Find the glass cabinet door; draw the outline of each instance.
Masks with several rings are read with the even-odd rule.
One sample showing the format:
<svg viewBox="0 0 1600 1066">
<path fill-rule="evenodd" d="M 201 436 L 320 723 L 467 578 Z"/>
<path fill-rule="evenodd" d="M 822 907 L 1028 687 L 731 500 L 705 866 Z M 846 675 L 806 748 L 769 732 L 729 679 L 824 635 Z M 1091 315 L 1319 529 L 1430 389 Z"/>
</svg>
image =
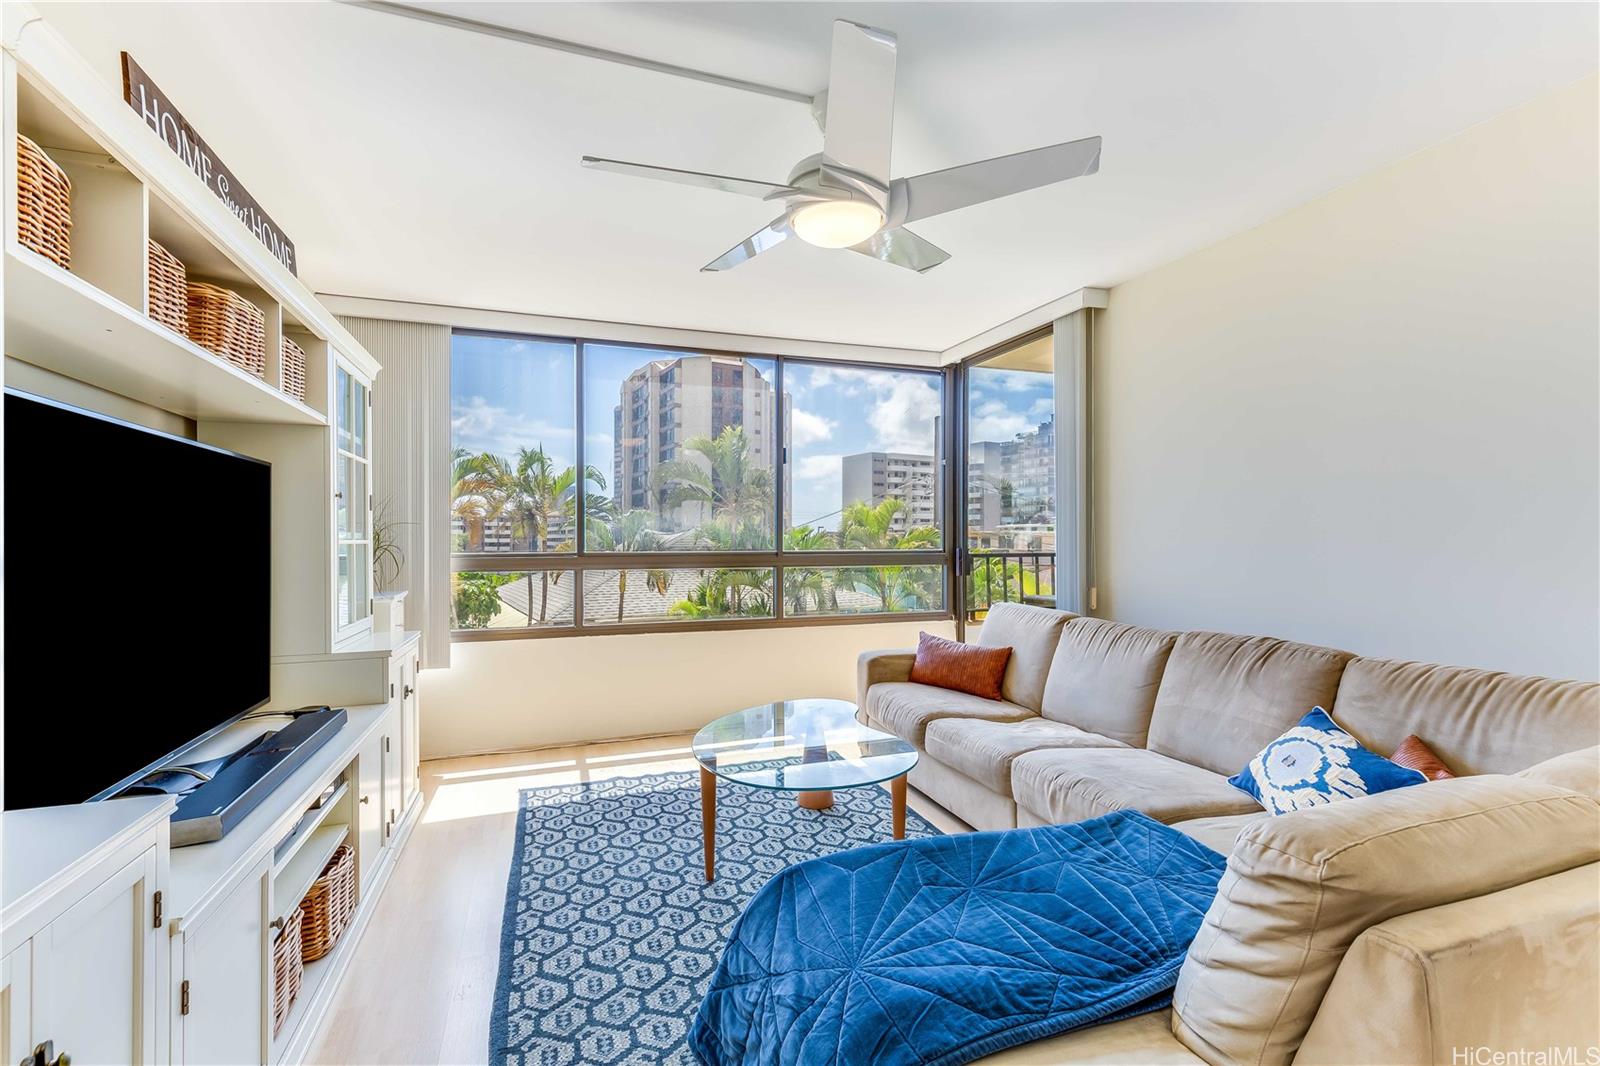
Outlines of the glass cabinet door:
<svg viewBox="0 0 1600 1066">
<path fill-rule="evenodd" d="M 370 618 L 372 590 L 370 444 L 370 392 L 368 386 L 340 365 L 336 371 L 334 412 L 335 470 L 334 516 L 336 537 L 335 612 L 337 635 L 346 636 Z"/>
</svg>

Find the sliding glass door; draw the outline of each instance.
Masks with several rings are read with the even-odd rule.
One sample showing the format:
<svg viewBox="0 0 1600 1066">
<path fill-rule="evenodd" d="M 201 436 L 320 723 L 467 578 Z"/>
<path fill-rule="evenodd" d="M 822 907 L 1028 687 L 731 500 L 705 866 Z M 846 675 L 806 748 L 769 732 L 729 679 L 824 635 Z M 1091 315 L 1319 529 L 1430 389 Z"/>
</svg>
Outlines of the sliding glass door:
<svg viewBox="0 0 1600 1066">
<path fill-rule="evenodd" d="M 960 591 L 965 622 L 980 623 L 995 602 L 1018 602 L 1055 607 L 1057 583 L 1056 558 L 1057 518 L 1055 354 L 1053 333 L 1048 329 L 1003 349 L 980 356 L 962 366 L 964 464 L 958 501 L 963 521 Z"/>
</svg>

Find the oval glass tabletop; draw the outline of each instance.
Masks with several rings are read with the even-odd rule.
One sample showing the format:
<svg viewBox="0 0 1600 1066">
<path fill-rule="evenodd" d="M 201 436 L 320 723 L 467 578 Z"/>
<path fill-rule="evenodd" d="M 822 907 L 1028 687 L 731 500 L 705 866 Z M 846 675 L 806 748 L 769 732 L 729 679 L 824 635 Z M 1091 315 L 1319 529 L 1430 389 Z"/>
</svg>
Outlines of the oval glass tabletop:
<svg viewBox="0 0 1600 1066">
<path fill-rule="evenodd" d="M 808 792 L 851 788 L 891 780 L 909 771 L 919 759 L 915 748 L 905 741 L 863 725 L 855 719 L 856 706 L 848 701 L 829 699 L 796 699 L 752 707 L 720 717 L 699 730 L 693 741 L 693 752 L 700 765 L 718 777 L 759 788 Z"/>
</svg>

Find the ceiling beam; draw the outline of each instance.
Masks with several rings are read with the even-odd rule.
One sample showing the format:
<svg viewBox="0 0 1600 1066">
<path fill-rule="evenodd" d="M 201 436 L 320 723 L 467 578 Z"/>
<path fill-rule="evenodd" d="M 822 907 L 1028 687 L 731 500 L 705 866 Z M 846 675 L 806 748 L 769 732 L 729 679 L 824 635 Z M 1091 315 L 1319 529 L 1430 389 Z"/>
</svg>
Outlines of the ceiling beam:
<svg viewBox="0 0 1600 1066">
<path fill-rule="evenodd" d="M 345 5 L 542 48 L 762 95 L 805 105 L 811 108 L 813 95 L 783 88 L 744 80 L 521 30 L 492 23 L 387 0 L 337 0 Z"/>
</svg>

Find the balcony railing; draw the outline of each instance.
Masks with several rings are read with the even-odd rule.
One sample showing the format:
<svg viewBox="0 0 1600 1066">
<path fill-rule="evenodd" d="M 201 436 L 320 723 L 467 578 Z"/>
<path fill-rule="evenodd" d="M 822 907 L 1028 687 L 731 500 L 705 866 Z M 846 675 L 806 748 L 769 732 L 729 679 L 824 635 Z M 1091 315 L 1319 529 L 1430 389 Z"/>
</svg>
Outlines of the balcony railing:
<svg viewBox="0 0 1600 1066">
<path fill-rule="evenodd" d="M 970 561 L 967 577 L 967 614 L 969 621 L 981 620 L 993 604 L 999 602 L 1020 602 L 1053 607 L 1055 603 L 1056 579 L 1055 556 L 1053 552 L 1035 551 L 973 551 L 968 557 Z"/>
</svg>

